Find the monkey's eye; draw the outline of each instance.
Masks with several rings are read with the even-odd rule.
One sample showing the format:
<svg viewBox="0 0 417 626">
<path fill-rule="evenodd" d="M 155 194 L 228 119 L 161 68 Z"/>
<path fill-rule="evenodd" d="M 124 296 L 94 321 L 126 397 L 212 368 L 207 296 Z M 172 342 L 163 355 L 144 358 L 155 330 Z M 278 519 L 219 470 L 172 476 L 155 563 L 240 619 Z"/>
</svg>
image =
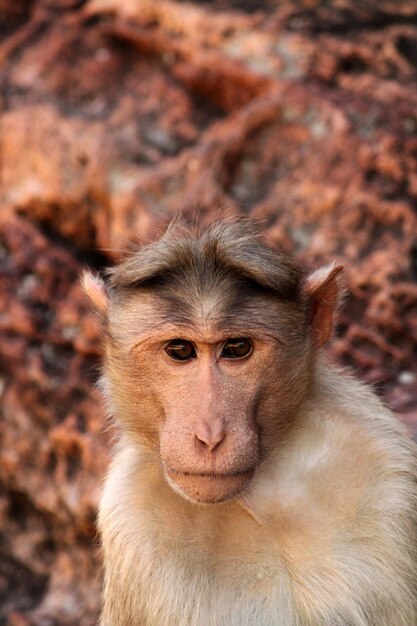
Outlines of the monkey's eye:
<svg viewBox="0 0 417 626">
<path fill-rule="evenodd" d="M 252 351 L 252 344 L 248 339 L 244 338 L 235 338 L 227 340 L 223 348 L 221 356 L 224 358 L 235 359 L 242 358 L 248 356 Z"/>
<path fill-rule="evenodd" d="M 174 339 L 166 346 L 165 351 L 169 357 L 176 360 L 183 361 L 189 360 L 196 357 L 196 352 L 194 346 L 190 341 L 179 339 Z"/>
</svg>

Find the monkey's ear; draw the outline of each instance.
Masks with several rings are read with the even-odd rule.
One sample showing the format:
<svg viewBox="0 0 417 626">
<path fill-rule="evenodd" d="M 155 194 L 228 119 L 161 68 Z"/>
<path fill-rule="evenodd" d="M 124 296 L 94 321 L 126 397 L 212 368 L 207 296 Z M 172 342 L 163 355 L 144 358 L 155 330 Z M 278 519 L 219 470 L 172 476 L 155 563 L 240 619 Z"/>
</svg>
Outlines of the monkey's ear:
<svg viewBox="0 0 417 626">
<path fill-rule="evenodd" d="M 319 269 L 308 276 L 306 282 L 306 292 L 310 302 L 311 322 L 314 340 L 316 347 L 319 348 L 327 342 L 331 334 L 333 325 L 333 317 L 340 294 L 340 289 L 338 284 L 337 277 L 342 270 L 344 266 L 332 264 Z"/>
<path fill-rule="evenodd" d="M 88 271 L 85 271 L 82 276 L 81 283 L 85 292 L 90 298 L 99 312 L 103 314 L 107 314 L 109 299 L 105 283 L 99 276 L 95 275 Z"/>
</svg>

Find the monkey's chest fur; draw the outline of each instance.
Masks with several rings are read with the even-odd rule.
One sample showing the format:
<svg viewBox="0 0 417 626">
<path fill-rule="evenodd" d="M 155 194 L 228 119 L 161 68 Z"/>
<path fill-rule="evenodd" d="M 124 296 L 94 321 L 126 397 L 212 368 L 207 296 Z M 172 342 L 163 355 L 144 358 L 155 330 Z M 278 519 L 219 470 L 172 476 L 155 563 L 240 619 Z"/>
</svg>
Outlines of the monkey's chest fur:
<svg viewBox="0 0 417 626">
<path fill-rule="evenodd" d="M 126 565 L 126 544 L 123 549 L 125 556 L 116 575 L 121 576 L 122 571 L 134 576 L 135 587 L 120 593 L 120 597 L 126 598 L 130 617 L 124 622 L 122 618 L 123 608 L 118 626 L 219 626 L 298 626 L 304 623 L 297 618 L 298 610 L 294 602 L 287 599 L 292 596 L 293 582 L 284 559 L 280 557 L 278 546 L 273 546 L 261 530 L 257 530 L 250 518 L 238 528 L 231 526 L 227 529 L 227 520 L 215 520 L 209 513 L 207 521 L 192 519 L 187 522 L 170 511 L 170 534 L 167 535 L 166 520 L 157 514 L 150 516 L 148 511 L 145 518 L 153 517 L 151 526 L 144 524 L 135 537 L 136 550 L 128 550 L 129 565 Z M 216 507 L 218 516 L 220 507 Z"/>
<path fill-rule="evenodd" d="M 266 549 L 260 560 L 259 550 L 244 549 L 241 541 L 240 549 L 233 550 L 223 544 L 224 553 L 207 550 L 211 538 L 190 535 L 187 543 L 177 540 L 157 542 L 152 546 L 149 542 L 142 554 L 143 578 L 141 582 L 146 594 L 140 597 L 136 614 L 143 617 L 136 623 L 148 626 L 201 626 L 233 626 L 254 625 L 265 626 L 274 624 L 281 626 L 294 626 L 299 623 L 294 617 L 294 607 L 287 602 L 291 584 L 288 575 L 271 552 L 267 554 Z M 215 528 L 212 537 L 217 534 Z"/>
</svg>

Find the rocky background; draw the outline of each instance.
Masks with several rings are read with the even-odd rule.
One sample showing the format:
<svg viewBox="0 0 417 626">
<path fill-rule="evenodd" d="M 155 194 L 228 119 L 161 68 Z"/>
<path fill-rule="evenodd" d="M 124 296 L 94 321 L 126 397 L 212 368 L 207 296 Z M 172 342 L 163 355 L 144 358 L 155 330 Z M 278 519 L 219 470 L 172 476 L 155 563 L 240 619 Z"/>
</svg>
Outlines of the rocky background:
<svg viewBox="0 0 417 626">
<path fill-rule="evenodd" d="M 217 216 L 241 214 L 257 217 L 270 241 L 293 254 L 309 268 L 335 259 L 345 265 L 349 293 L 330 352 L 335 361 L 353 367 L 363 379 L 370 382 L 413 432 L 417 433 L 417 3 L 413 0 L 205 0 L 190 2 L 167 0 L 0 0 L 0 626 L 89 626 L 96 624 L 99 599 L 100 559 L 94 524 L 98 488 L 108 460 L 109 433 L 96 389 L 101 330 L 79 286 L 79 274 L 86 265 L 98 271 L 114 261 L 130 240 L 146 241 L 179 211 L 187 221 L 207 222 Z"/>
</svg>

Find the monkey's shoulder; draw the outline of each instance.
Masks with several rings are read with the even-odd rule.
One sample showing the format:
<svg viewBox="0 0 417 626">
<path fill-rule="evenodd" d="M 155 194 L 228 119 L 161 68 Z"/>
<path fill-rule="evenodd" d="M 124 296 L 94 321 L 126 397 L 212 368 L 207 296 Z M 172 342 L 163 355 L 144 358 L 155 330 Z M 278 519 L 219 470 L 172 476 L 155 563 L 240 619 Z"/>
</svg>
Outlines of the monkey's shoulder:
<svg viewBox="0 0 417 626">
<path fill-rule="evenodd" d="M 282 502 L 282 494 L 286 494 L 290 503 L 301 498 L 306 512 L 310 519 L 314 519 L 314 511 L 328 512 L 339 529 L 344 523 L 351 524 L 362 515 L 377 525 L 381 522 L 381 515 L 399 514 L 403 509 L 417 516 L 415 508 L 417 493 L 417 447 L 408 435 L 396 416 L 383 404 L 370 387 L 335 369 L 330 377 L 326 371 L 325 387 L 317 385 L 318 391 L 305 410 L 309 414 L 302 416 L 302 427 L 294 432 L 293 439 L 270 465 L 273 469 L 273 481 L 276 485 L 278 498 Z M 400 507 L 397 500 L 401 500 L 404 506 Z"/>
</svg>

